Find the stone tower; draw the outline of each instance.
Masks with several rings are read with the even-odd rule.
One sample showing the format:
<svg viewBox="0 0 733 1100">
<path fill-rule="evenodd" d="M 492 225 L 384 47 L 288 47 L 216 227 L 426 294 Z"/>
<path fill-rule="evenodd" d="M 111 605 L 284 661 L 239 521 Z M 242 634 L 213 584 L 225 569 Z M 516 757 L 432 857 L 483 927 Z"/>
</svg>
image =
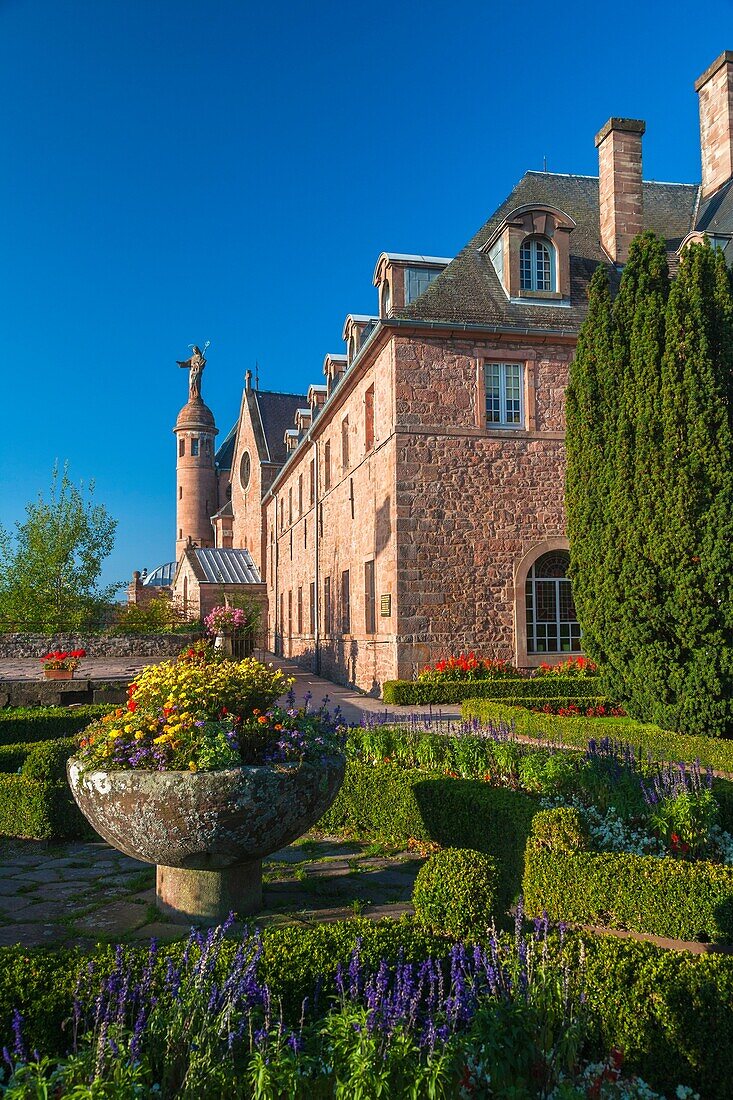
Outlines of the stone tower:
<svg viewBox="0 0 733 1100">
<path fill-rule="evenodd" d="M 180 560 L 181 554 L 189 541 L 200 547 L 214 547 L 214 530 L 210 519 L 218 510 L 218 492 L 214 458 L 214 440 L 218 432 L 212 412 L 200 397 L 200 370 L 195 381 L 192 372 L 189 387 L 189 400 L 179 412 L 174 429 L 177 446 L 177 478 L 176 561 Z"/>
</svg>

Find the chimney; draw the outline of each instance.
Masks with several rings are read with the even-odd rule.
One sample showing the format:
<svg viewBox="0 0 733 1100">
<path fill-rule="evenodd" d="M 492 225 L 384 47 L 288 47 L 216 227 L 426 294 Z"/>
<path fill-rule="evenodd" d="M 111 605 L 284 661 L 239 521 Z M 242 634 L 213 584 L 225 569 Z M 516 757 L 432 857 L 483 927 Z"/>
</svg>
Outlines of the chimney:
<svg viewBox="0 0 733 1100">
<path fill-rule="evenodd" d="M 599 155 L 599 185 L 600 237 L 602 245 L 614 263 L 623 264 L 627 261 L 630 242 L 643 228 L 642 154 L 641 145 L 645 127 L 644 121 L 624 118 L 611 118 L 596 136 L 595 142 Z"/>
<path fill-rule="evenodd" d="M 696 82 L 694 86 L 699 98 L 702 174 L 702 200 L 706 199 L 733 177 L 733 51 L 724 51 Z"/>
</svg>

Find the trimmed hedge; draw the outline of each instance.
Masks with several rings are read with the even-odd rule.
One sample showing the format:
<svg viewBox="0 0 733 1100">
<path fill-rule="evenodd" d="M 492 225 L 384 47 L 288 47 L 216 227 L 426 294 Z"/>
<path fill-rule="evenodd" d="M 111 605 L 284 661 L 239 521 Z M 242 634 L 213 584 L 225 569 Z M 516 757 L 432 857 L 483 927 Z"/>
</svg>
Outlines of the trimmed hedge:
<svg viewBox="0 0 733 1100">
<path fill-rule="evenodd" d="M 472 848 L 495 857 L 499 868 L 499 899 L 504 909 L 517 896 L 521 885 L 525 848 L 530 832 L 532 818 L 539 808 L 539 801 L 527 793 L 492 787 L 481 780 L 454 779 L 437 773 L 408 770 L 393 764 L 371 765 L 349 760 L 343 786 L 335 801 L 315 827 L 321 832 L 340 834 L 405 846 L 411 841 L 438 844 L 442 847 Z"/>
<path fill-rule="evenodd" d="M 591 699 L 598 705 L 598 695 L 599 681 L 593 677 L 563 677 L 558 676 L 502 678 L 474 681 L 423 682 L 419 681 L 385 681 L 383 685 L 383 701 L 391 705 L 412 705 L 453 704 L 467 699 L 478 698 L 497 700 L 540 699 L 544 702 L 569 699 L 573 701 Z"/>
<path fill-rule="evenodd" d="M 650 944 L 599 936 L 568 937 L 571 965 L 583 942 L 588 1007 L 593 1021 L 593 1053 L 604 1056 L 613 1046 L 625 1052 L 625 1069 L 642 1075 L 654 1088 L 673 1094 L 678 1083 L 684 1082 L 706 1097 L 729 1097 L 733 1078 L 733 957 L 720 954 L 693 955 L 660 949 Z M 263 956 L 259 970 L 296 1024 L 303 998 L 311 995 L 319 975 L 324 977 L 319 1010 L 325 1011 L 333 988 L 332 976 L 338 963 L 346 962 L 359 937 L 361 957 L 374 965 L 382 956 L 393 961 L 401 949 L 407 961 L 418 961 L 430 954 L 440 958 L 448 952 L 448 942 L 427 932 L 414 922 L 351 921 L 306 928 L 267 929 L 263 934 Z M 11 1012 L 17 1006 L 24 1017 L 24 1029 L 29 1047 L 50 1054 L 62 1053 L 70 1044 L 70 1030 L 63 1025 L 71 1016 L 76 974 L 91 956 L 73 950 L 12 947 L 0 949 L 0 1047 L 12 1041 Z M 169 959 L 181 957 L 181 944 L 160 947 L 157 965 L 163 973 Z M 106 947 L 91 953 L 101 970 L 112 967 L 114 948 Z M 237 949 L 233 940 L 222 949 L 224 960 Z M 136 949 L 146 957 L 147 945 Z"/>
<path fill-rule="evenodd" d="M 523 891 L 527 915 L 540 917 L 545 911 L 552 920 L 599 925 L 681 939 L 733 943 L 733 868 L 703 861 L 685 862 L 680 860 L 622 853 L 569 852 L 550 849 L 532 837 L 527 846 Z"/>
<path fill-rule="evenodd" d="M 91 837 L 95 835 L 76 805 L 65 777 L 66 762 L 76 747 L 75 737 L 51 741 L 43 741 L 27 744 L 0 746 L 0 836 L 47 840 Z"/>
<path fill-rule="evenodd" d="M 429 857 L 419 871 L 413 889 L 412 899 L 417 921 L 437 932 L 462 937 L 468 936 L 473 932 L 482 932 L 491 926 L 496 907 L 496 890 L 498 875 L 496 860 L 492 857 L 472 849 L 449 848 L 438 851 Z"/>
<path fill-rule="evenodd" d="M 733 775 L 733 740 L 687 735 L 663 730 L 656 726 L 639 722 L 630 718 L 609 718 L 563 717 L 533 713 L 524 709 L 484 699 L 475 698 L 463 702 L 461 715 L 468 720 L 475 718 L 482 723 L 503 722 L 513 726 L 517 735 L 585 748 L 589 739 L 606 737 L 627 742 L 651 754 L 654 759 L 661 761 L 693 761 L 698 759 L 703 767 L 709 765 L 717 771 Z"/>
<path fill-rule="evenodd" d="M 68 737 L 78 733 L 86 727 L 93 718 L 106 714 L 112 709 L 109 704 L 96 704 L 67 708 L 60 707 L 48 708 L 11 708 L 0 711 L 0 746 L 51 740 Z"/>
</svg>

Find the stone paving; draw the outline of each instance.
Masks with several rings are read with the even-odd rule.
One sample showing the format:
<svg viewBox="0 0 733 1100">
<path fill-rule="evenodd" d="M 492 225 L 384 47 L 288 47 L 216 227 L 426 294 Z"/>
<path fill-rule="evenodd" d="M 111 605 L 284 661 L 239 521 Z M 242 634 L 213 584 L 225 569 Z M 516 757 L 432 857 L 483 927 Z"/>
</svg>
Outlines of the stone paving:
<svg viewBox="0 0 733 1100">
<path fill-rule="evenodd" d="M 189 924 L 172 922 L 155 908 L 155 868 L 126 856 L 102 842 L 53 842 L 0 839 L 0 946 L 19 944 L 29 947 L 42 945 L 92 947 L 97 942 L 139 941 L 153 936 L 166 941 L 187 936 Z M 268 858 L 263 864 L 264 910 L 254 921 L 260 927 L 285 924 L 308 925 L 361 915 L 374 919 L 411 912 L 410 895 L 421 860 L 414 852 L 388 851 L 380 847 L 309 835 Z"/>
</svg>

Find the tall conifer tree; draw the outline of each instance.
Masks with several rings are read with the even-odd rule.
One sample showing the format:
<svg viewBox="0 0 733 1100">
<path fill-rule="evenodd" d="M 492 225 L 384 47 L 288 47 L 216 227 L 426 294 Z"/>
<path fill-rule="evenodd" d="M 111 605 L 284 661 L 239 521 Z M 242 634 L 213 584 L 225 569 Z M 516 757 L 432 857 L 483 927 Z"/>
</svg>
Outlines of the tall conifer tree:
<svg viewBox="0 0 733 1100">
<path fill-rule="evenodd" d="M 606 458 L 612 432 L 614 409 L 610 384 L 613 377 L 613 338 L 612 305 L 607 269 L 598 267 L 590 282 L 587 318 L 580 333 L 575 357 L 571 366 L 566 401 L 566 435 L 567 457 L 566 497 L 568 535 L 571 549 L 570 574 L 578 617 L 583 629 L 583 647 L 588 656 L 605 666 L 610 658 L 606 648 L 608 633 L 606 603 L 597 597 L 603 584 L 602 546 L 612 519 L 608 508 L 609 468 Z"/>
<path fill-rule="evenodd" d="M 730 278 L 721 255 L 695 244 L 683 256 L 678 277 L 670 292 L 664 243 L 646 233 L 634 241 L 613 308 L 605 275 L 596 273 L 591 283 L 588 317 L 582 329 L 571 374 L 567 407 L 567 502 L 572 576 L 586 652 L 601 664 L 609 690 L 636 716 L 691 733 L 733 734 L 733 430 L 731 400 L 733 381 L 733 301 Z"/>
<path fill-rule="evenodd" d="M 660 563 L 666 594 L 665 615 L 673 638 L 668 676 L 669 696 L 653 715 L 660 724 L 694 733 L 733 735 L 733 431 L 730 395 L 733 372 L 733 302 L 730 279 L 721 253 L 696 243 L 686 250 L 670 295 L 666 324 L 667 335 L 662 376 L 663 443 L 660 494 Z"/>
</svg>

